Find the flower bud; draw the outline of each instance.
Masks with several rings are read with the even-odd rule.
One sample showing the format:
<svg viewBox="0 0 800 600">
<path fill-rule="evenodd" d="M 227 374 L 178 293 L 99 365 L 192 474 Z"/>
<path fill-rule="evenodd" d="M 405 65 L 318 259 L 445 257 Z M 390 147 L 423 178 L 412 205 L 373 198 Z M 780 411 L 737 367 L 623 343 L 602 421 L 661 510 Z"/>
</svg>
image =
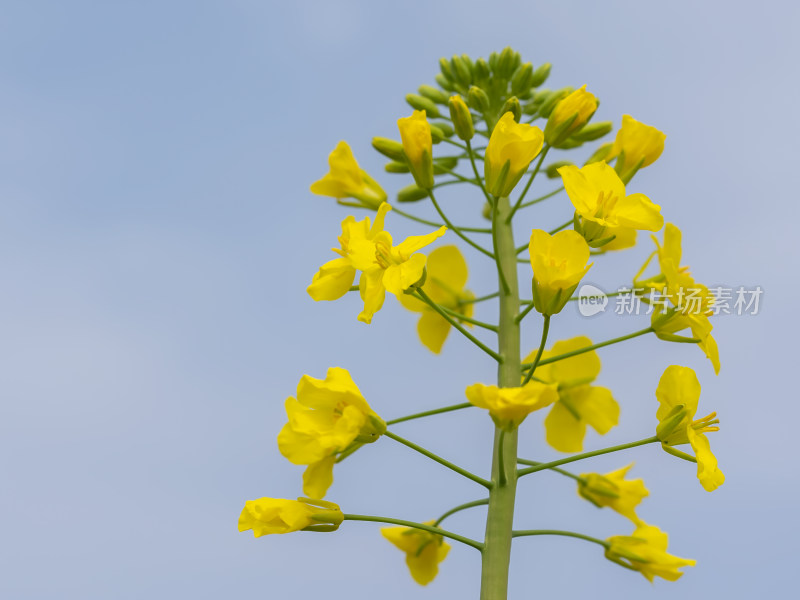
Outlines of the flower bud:
<svg viewBox="0 0 800 600">
<path fill-rule="evenodd" d="M 490 101 L 488 95 L 483 89 L 476 86 L 472 86 L 469 88 L 467 100 L 470 107 L 481 113 L 485 113 L 488 109 L 490 105 Z"/>
<path fill-rule="evenodd" d="M 426 98 L 416 94 L 407 94 L 405 98 L 407 103 L 416 110 L 424 111 L 431 117 L 439 117 L 440 115 L 438 108 L 434 102 Z"/>
<path fill-rule="evenodd" d="M 551 69 L 551 63 L 545 63 L 541 65 L 534 71 L 531 83 L 531 87 L 538 87 L 543 84 L 548 77 L 550 73 Z"/>
<path fill-rule="evenodd" d="M 386 164 L 384 168 L 386 172 L 390 173 L 401 174 L 410 172 L 410 168 L 408 165 L 404 157 L 402 161 L 391 161 Z"/>
<path fill-rule="evenodd" d="M 562 160 L 553 163 L 547 166 L 545 170 L 546 175 L 549 179 L 553 179 L 560 178 L 560 174 L 558 173 L 558 169 L 564 166 L 573 165 L 575 164 L 570 161 L 566 160 Z"/>
<path fill-rule="evenodd" d="M 609 121 L 602 121 L 585 125 L 584 127 L 572 135 L 572 139 L 583 142 L 596 140 L 610 133 L 613 128 L 613 123 Z"/>
<path fill-rule="evenodd" d="M 533 75 L 533 67 L 531 63 L 526 63 L 521 65 L 514 74 L 511 81 L 511 93 L 518 96 L 528 93 L 532 87 Z"/>
<path fill-rule="evenodd" d="M 515 122 L 519 123 L 521 116 L 522 112 L 521 107 L 519 100 L 516 96 L 512 96 L 507 99 L 500 113 L 502 115 L 508 112 L 511 112 L 513 116 Z"/>
<path fill-rule="evenodd" d="M 569 95 L 574 90 L 570 86 L 562 89 L 547 92 L 543 90 L 535 95 L 534 101 L 538 100 L 540 94 L 542 94 L 542 99 L 538 111 L 539 115 L 543 117 L 548 118 L 556 106 L 561 100 Z"/>
<path fill-rule="evenodd" d="M 454 91 L 455 87 L 452 82 L 440 73 L 436 74 L 434 78 L 437 84 L 443 89 L 447 91 Z"/>
<path fill-rule="evenodd" d="M 472 117 L 469 109 L 463 99 L 459 95 L 450 96 L 449 103 L 450 114 L 456 133 L 461 140 L 465 141 L 470 141 L 474 135 L 474 126 Z"/>
<path fill-rule="evenodd" d="M 247 501 L 239 517 L 238 526 L 239 531 L 252 530 L 255 537 L 260 537 L 264 535 L 288 533 L 301 530 L 310 531 L 335 531 L 344 520 L 343 515 L 338 505 L 322 500 L 313 500 L 301 497 L 296 500 L 265 498 Z"/>
<path fill-rule="evenodd" d="M 613 143 L 607 143 L 600 146 L 587 160 L 584 164 L 584 166 L 595 162 L 599 162 L 605 160 L 611 150 Z"/>
<path fill-rule="evenodd" d="M 500 54 L 497 60 L 497 64 L 495 70 L 495 74 L 502 79 L 508 79 L 511 77 L 521 61 L 521 56 L 510 47 L 506 47 Z"/>
<path fill-rule="evenodd" d="M 439 59 L 439 64 L 441 73 L 448 81 L 453 82 L 455 81 L 455 77 L 449 61 L 443 57 Z"/>
<path fill-rule="evenodd" d="M 441 142 L 446 136 L 445 136 L 444 132 L 438 125 L 430 124 L 431 133 L 432 139 L 432 143 L 437 144 Z"/>
<path fill-rule="evenodd" d="M 417 89 L 420 95 L 438 104 L 447 104 L 448 100 L 448 95 L 435 87 L 427 85 L 422 85 Z"/>
<path fill-rule="evenodd" d="M 401 143 L 387 138 L 379 137 L 373 137 L 372 142 L 373 148 L 386 157 L 394 161 L 405 162 L 405 156 L 403 152 L 403 147 Z"/>
<path fill-rule="evenodd" d="M 596 97 L 586 90 L 585 85 L 559 101 L 549 116 L 545 131 L 545 139 L 551 146 L 557 146 L 564 142 L 576 131 L 583 127 L 589 120 L 596 110 L 598 105 Z"/>
<path fill-rule="evenodd" d="M 437 122 L 431 124 L 438 128 L 442 133 L 444 137 L 450 138 L 454 134 L 454 130 L 450 123 L 443 121 Z"/>
<path fill-rule="evenodd" d="M 458 157 L 442 157 L 434 160 L 434 174 L 438 174 L 436 175 L 447 173 L 456 167 L 458 163 Z"/>
<path fill-rule="evenodd" d="M 487 63 L 484 58 L 479 58 L 475 63 L 473 69 L 473 78 L 476 84 L 480 85 L 488 80 L 490 76 L 490 69 Z"/>
<path fill-rule="evenodd" d="M 400 132 L 403 147 L 409 166 L 418 186 L 428 190 L 432 189 L 434 182 L 432 154 L 432 138 L 431 129 L 424 110 L 416 110 L 410 117 L 402 118 L 397 121 Z"/>
<path fill-rule="evenodd" d="M 403 203 L 420 201 L 428 197 L 428 191 L 421 188 L 415 184 L 411 184 L 399 190 L 397 194 L 397 201 Z"/>
<path fill-rule="evenodd" d="M 472 82 L 471 61 L 468 61 L 457 55 L 454 55 L 450 61 L 451 69 L 457 82 L 465 86 L 469 86 Z"/>
</svg>

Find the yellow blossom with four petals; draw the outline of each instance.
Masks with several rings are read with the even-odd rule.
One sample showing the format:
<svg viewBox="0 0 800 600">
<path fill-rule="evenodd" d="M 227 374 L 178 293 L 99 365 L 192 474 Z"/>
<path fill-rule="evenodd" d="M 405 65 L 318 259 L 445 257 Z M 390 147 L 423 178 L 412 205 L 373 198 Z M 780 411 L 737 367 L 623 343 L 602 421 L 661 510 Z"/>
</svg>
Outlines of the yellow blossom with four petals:
<svg viewBox="0 0 800 600">
<path fill-rule="evenodd" d="M 369 443 L 377 440 L 386 428 L 384 421 L 372 410 L 346 369 L 333 367 L 328 370 L 324 381 L 304 375 L 297 386 L 297 398 L 289 397 L 285 403 L 288 420 L 278 435 L 278 446 L 281 454 L 294 464 L 308 465 L 303 477 L 303 492 L 311 498 L 322 498 L 333 481 L 333 468 L 337 455 L 354 443 Z"/>
<path fill-rule="evenodd" d="M 639 169 L 647 167 L 656 161 L 663 152 L 666 135 L 655 127 L 639 122 L 630 115 L 622 115 L 622 125 L 610 150 L 609 154 L 605 157 L 606 162 L 616 158 L 615 169 L 624 183 L 628 182 Z"/>
<path fill-rule="evenodd" d="M 553 315 L 561 311 L 575 290 L 578 284 L 592 265 L 587 263 L 590 257 L 590 249 L 584 238 L 572 230 L 562 231 L 552 235 L 542 230 L 532 230 L 529 245 L 529 254 L 533 272 L 532 289 L 534 308 L 544 315 Z"/>
<path fill-rule="evenodd" d="M 599 375 L 601 368 L 600 357 L 594 350 L 537 367 L 535 378 L 545 383 L 558 385 L 558 400 L 552 407 L 544 421 L 547 442 L 555 449 L 562 452 L 582 452 L 587 426 L 591 426 L 598 434 L 604 435 L 618 423 L 620 409 L 610 390 L 605 387 L 590 385 Z M 542 359 L 550 358 L 592 346 L 592 341 L 586 335 L 556 342 L 551 349 L 543 352 Z M 523 362 L 530 363 L 535 359 L 535 350 Z"/>
<path fill-rule="evenodd" d="M 672 365 L 665 370 L 659 382 L 656 392 L 656 397 L 659 403 L 656 415 L 659 421 L 656 433 L 666 451 L 673 453 L 671 447 L 689 443 L 694 451 L 697 464 L 697 476 L 703 488 L 711 493 L 725 482 L 725 478 L 710 448 L 706 433 L 718 431 L 716 413 L 712 413 L 700 419 L 694 419 L 698 409 L 701 387 L 696 375 L 691 368 Z"/>
<path fill-rule="evenodd" d="M 238 521 L 238 528 L 240 532 L 252 530 L 255 538 L 271 534 L 283 534 L 302 530 L 319 531 L 335 531 L 343 520 L 343 515 L 338 505 L 326 501 L 301 498 L 295 500 L 268 498 L 264 497 L 259 499 L 246 501 Z"/>
<path fill-rule="evenodd" d="M 451 546 L 444 541 L 442 536 L 428 531 L 400 526 L 402 527 L 381 528 L 382 535 L 395 546 L 406 553 L 406 563 L 413 578 L 417 583 L 424 586 L 432 582 L 438 573 L 439 565 L 447 556 Z M 434 521 L 429 521 L 425 525 L 432 525 Z"/>
<path fill-rule="evenodd" d="M 642 479 L 629 480 L 624 478 L 632 467 L 633 463 L 625 467 L 605 474 L 591 473 L 580 474 L 581 479 L 578 483 L 578 494 L 598 507 L 608 507 L 637 524 L 640 522 L 635 510 L 642 500 L 649 495 Z"/>
<path fill-rule="evenodd" d="M 491 417 L 497 426 L 507 431 L 511 431 L 518 427 L 530 413 L 550 405 L 558 399 L 557 386 L 532 381 L 521 387 L 507 387 L 501 388 L 496 386 L 477 383 L 466 388 L 465 394 L 470 403 L 480 408 L 487 409 Z"/>
<path fill-rule="evenodd" d="M 474 294 L 464 288 L 468 277 L 468 270 L 466 262 L 458 247 L 450 245 L 437 248 L 431 252 L 427 259 L 427 273 L 425 281 L 421 288 L 435 303 L 455 313 L 468 317 L 472 317 Z M 443 345 L 452 327 L 450 323 L 426 303 L 408 294 L 398 295 L 399 302 L 407 309 L 421 314 L 417 327 L 419 338 L 426 347 L 436 354 L 440 353 Z M 464 323 L 471 328 L 471 323 Z"/>
<path fill-rule="evenodd" d="M 350 289 L 359 270 L 362 274 L 359 281 L 359 291 L 365 307 L 358 317 L 361 322 L 370 323 L 374 314 L 382 308 L 386 291 L 398 296 L 422 279 L 425 267 L 426 255 L 415 253 L 445 234 L 446 226 L 423 236 L 410 236 L 394 247 L 391 235 L 383 229 L 385 214 L 392 209 L 388 203 L 382 203 L 372 224 L 369 217 L 357 222 L 353 216 L 348 216 L 342 223 L 342 235 L 338 238 L 341 248 L 331 249 L 341 256 L 323 265 L 315 275 L 306 292 L 316 301 L 341 299 Z"/>
<path fill-rule="evenodd" d="M 696 561 L 675 556 L 667 553 L 668 541 L 668 536 L 657 527 L 640 521 L 631 536 L 613 536 L 607 539 L 609 546 L 606 550 L 605 555 L 608 559 L 628 568 L 639 571 L 648 581 L 652 582 L 656 576 L 669 581 L 677 581 L 683 574 L 680 569 L 686 566 L 694 566 Z"/>
<path fill-rule="evenodd" d="M 497 123 L 492 133 L 485 152 L 484 169 L 486 188 L 489 193 L 499 197 L 504 197 L 508 196 L 523 176 L 531 162 L 541 151 L 543 144 L 543 133 L 538 127 L 527 124 L 515 122 L 512 112 L 506 112 Z"/>
<path fill-rule="evenodd" d="M 359 167 L 348 144 L 341 140 L 329 156 L 330 172 L 311 185 L 310 190 L 314 194 L 336 198 L 341 203 L 342 198 L 352 198 L 358 200 L 363 206 L 376 210 L 387 198 L 387 194 L 375 180 Z"/>
<path fill-rule="evenodd" d="M 615 234 L 607 230 L 622 227 L 638 230 L 659 231 L 663 225 L 663 218 L 660 212 L 660 207 L 652 202 L 648 197 L 641 193 L 627 194 L 625 186 L 616 171 L 605 162 L 599 161 L 580 168 L 571 164 L 558 169 L 566 191 L 580 219 L 579 224 L 581 232 L 591 245 L 600 246 Z"/>
</svg>

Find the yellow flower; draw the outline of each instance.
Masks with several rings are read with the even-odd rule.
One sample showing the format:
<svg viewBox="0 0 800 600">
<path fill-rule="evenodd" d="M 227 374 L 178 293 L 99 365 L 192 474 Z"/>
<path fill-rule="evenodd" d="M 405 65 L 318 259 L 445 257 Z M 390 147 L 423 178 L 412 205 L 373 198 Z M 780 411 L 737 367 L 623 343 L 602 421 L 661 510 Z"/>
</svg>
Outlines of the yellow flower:
<svg viewBox="0 0 800 600">
<path fill-rule="evenodd" d="M 434 182 L 432 155 L 432 138 L 430 125 L 427 120 L 425 110 L 415 110 L 410 117 L 400 118 L 397 122 L 403 147 L 410 169 L 418 186 L 426 190 L 430 190 Z"/>
<path fill-rule="evenodd" d="M 384 421 L 372 410 L 353 381 L 348 371 L 337 367 L 329 368 L 324 381 L 304 375 L 297 386 L 297 399 L 289 396 L 285 403 L 288 420 L 278 435 L 278 446 L 281 454 L 294 464 L 307 465 L 304 476 L 303 492 L 311 498 L 322 498 L 333 481 L 332 471 L 337 454 L 345 450 L 353 443 L 368 443 L 377 440 L 386 428 Z"/>
<path fill-rule="evenodd" d="M 660 213 L 660 207 L 652 202 L 644 194 L 638 193 L 626 195 L 625 185 L 615 171 L 607 163 L 600 161 L 579 168 L 573 165 L 564 166 L 558 169 L 569 197 L 577 214 L 581 218 L 580 225 L 583 235 L 590 244 L 602 245 L 603 240 L 610 238 L 608 228 L 624 227 L 639 230 L 659 231 L 663 225 L 663 218 Z"/>
<path fill-rule="evenodd" d="M 694 371 L 690 368 L 672 365 L 666 369 L 660 380 L 656 391 L 656 395 L 659 405 L 656 415 L 659 421 L 656 433 L 666 451 L 673 446 L 689 443 L 694 451 L 697 463 L 697 477 L 704 489 L 709 492 L 713 491 L 723 484 L 725 480 L 724 474 L 719 470 L 717 461 L 704 434 L 711 432 L 718 431 L 716 413 L 712 413 L 703 418 L 694 420 L 698 407 L 701 387 Z"/>
<path fill-rule="evenodd" d="M 667 341 L 686 341 L 675 333 L 690 328 L 693 338 L 699 340 L 698 345 L 711 362 L 716 374 L 720 371 L 719 351 L 715 340 L 711 334 L 713 327 L 708 318 L 713 312 L 714 298 L 706 286 L 694 280 L 686 266 L 680 266 L 682 251 L 680 228 L 668 222 L 664 231 L 664 240 L 663 247 L 654 236 L 653 239 L 657 247 L 656 253 L 661 271 L 659 275 L 643 280 L 638 279 L 647 267 L 652 257 L 647 260 L 634 279 L 634 284 L 637 289 L 658 291 L 672 303 L 672 309 L 662 305 L 652 313 L 651 322 L 657 336 Z"/>
<path fill-rule="evenodd" d="M 636 514 L 636 508 L 644 497 L 648 496 L 649 492 L 646 488 L 642 479 L 626 480 L 625 476 L 633 466 L 632 463 L 625 467 L 603 475 L 596 473 L 581 474 L 582 479 L 578 484 L 578 492 L 580 496 L 591 502 L 598 507 L 608 507 L 637 524 L 639 520 Z"/>
<path fill-rule="evenodd" d="M 359 291 L 365 306 L 357 319 L 369 324 L 374 314 L 382 307 L 387 290 L 398 297 L 422 278 L 426 262 L 426 255 L 414 253 L 445 233 L 445 227 L 423 236 L 411 236 L 396 246 L 392 245 L 392 236 L 383 230 L 385 214 L 392 208 L 385 202 L 378 209 L 374 223 L 370 224 L 370 217 L 358 222 L 353 216 L 348 216 L 342 223 L 342 235 L 338 237 L 342 249 L 332 249 L 341 256 L 324 264 L 315 275 L 307 291 L 315 301 L 338 299 L 347 293 L 353 284 L 357 271 L 362 272 L 359 282 Z"/>
<path fill-rule="evenodd" d="M 604 555 L 610 560 L 628 568 L 638 571 L 651 582 L 657 576 L 669 581 L 677 581 L 683 574 L 680 569 L 686 566 L 695 566 L 696 560 L 686 559 L 667 554 L 668 536 L 657 527 L 640 522 L 631 536 L 614 536 L 607 539 L 609 545 Z"/>
<path fill-rule="evenodd" d="M 644 168 L 655 162 L 663 152 L 666 135 L 655 127 L 647 125 L 638 121 L 629 115 L 622 115 L 622 126 L 618 132 L 614 143 L 609 153 L 604 160 L 609 161 L 617 157 L 615 169 L 623 181 L 628 182 L 640 168 Z"/>
<path fill-rule="evenodd" d="M 252 530 L 255 538 L 266 535 L 288 533 L 301 530 L 318 531 L 335 531 L 343 520 L 343 515 L 338 505 L 320 500 L 314 501 L 303 498 L 296 500 L 265 498 L 246 501 L 238 521 L 238 530 L 242 532 L 248 530 Z"/>
<path fill-rule="evenodd" d="M 590 385 L 600 373 L 601 365 L 597 351 L 589 351 L 552 363 L 539 366 L 535 373 L 535 378 L 547 384 L 556 384 L 558 388 L 558 400 L 553 406 L 544 421 L 547 442 L 555 449 L 562 452 L 582 452 L 587 427 L 591 426 L 599 435 L 604 435 L 618 423 L 619 407 L 608 388 Z M 588 337 L 580 336 L 556 342 L 550 350 L 543 352 L 542 359 L 560 355 L 593 345 Z M 522 362 L 531 363 L 535 358 L 535 350 Z"/>
<path fill-rule="evenodd" d="M 427 260 L 427 275 L 422 289 L 437 304 L 467 317 L 472 317 L 474 293 L 464 289 L 468 276 L 467 264 L 458 248 L 454 246 L 442 246 L 432 251 Z M 452 326 L 449 321 L 443 318 L 427 304 L 408 294 L 398 295 L 399 302 L 409 310 L 423 314 L 418 322 L 417 331 L 421 342 L 434 353 L 439 354 Z"/>
<path fill-rule="evenodd" d="M 580 281 L 592 265 L 587 265 L 590 255 L 590 249 L 583 237 L 574 231 L 569 230 L 559 232 L 552 236 L 546 232 L 537 229 L 532 231 L 529 246 L 529 252 L 533 273 L 532 289 L 534 306 L 542 315 L 552 315 L 561 311 Z"/>
<path fill-rule="evenodd" d="M 508 196 L 523 176 L 531 162 L 541 151 L 543 144 L 543 133 L 538 127 L 515 122 L 512 112 L 506 112 L 495 126 L 485 152 L 484 170 L 487 191 L 495 196 L 502 197 Z"/>
<path fill-rule="evenodd" d="M 424 586 L 431 582 L 438 575 L 439 565 L 446 557 L 450 549 L 450 545 L 446 543 L 441 535 L 418 529 L 403 527 L 381 528 L 382 535 L 395 546 L 406 553 L 406 563 L 414 580 L 419 584 Z M 424 524 L 433 525 L 433 520 Z"/>
<path fill-rule="evenodd" d="M 470 403 L 480 408 L 487 409 L 496 425 L 504 430 L 511 431 L 520 425 L 530 413 L 550 405 L 558 399 L 557 386 L 532 381 L 522 387 L 512 387 L 502 388 L 492 385 L 487 386 L 479 383 L 474 384 L 466 388 L 466 396 Z"/>
<path fill-rule="evenodd" d="M 561 100 L 555 107 L 549 117 L 544 132 L 544 138 L 550 146 L 556 146 L 564 142 L 571 134 L 584 126 L 589 120 L 597 109 L 598 104 L 595 96 L 586 90 L 586 84 Z"/>
<path fill-rule="evenodd" d="M 387 199 L 387 195 L 377 182 L 361 169 L 356 161 L 348 144 L 341 140 L 329 156 L 330 172 L 314 183 L 310 187 L 311 192 L 318 195 L 333 197 L 340 201 L 344 198 L 354 198 L 368 208 L 376 209 Z"/>
</svg>

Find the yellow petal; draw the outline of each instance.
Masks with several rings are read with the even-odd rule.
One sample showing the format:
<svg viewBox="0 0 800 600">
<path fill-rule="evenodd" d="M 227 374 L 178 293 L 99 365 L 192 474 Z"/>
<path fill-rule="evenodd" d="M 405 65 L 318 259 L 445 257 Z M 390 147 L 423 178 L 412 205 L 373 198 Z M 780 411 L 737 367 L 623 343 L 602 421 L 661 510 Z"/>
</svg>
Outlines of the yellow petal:
<svg viewBox="0 0 800 600">
<path fill-rule="evenodd" d="M 436 354 L 440 353 L 444 343 L 451 329 L 451 324 L 437 313 L 433 311 L 425 311 L 420 318 L 417 327 L 418 334 L 421 341 L 426 347 Z"/>
<path fill-rule="evenodd" d="M 687 430 L 689 442 L 695 453 L 697 461 L 697 477 L 704 489 L 709 492 L 713 491 L 722 485 L 725 480 L 725 476 L 719 468 L 716 458 L 711 451 L 709 442 L 705 435 L 697 433 L 690 426 Z"/>
<path fill-rule="evenodd" d="M 403 295 L 404 291 L 418 282 L 422 277 L 425 268 L 426 256 L 422 254 L 414 254 L 406 261 L 398 265 L 391 265 L 386 269 L 382 279 L 382 283 L 386 290 L 397 296 Z"/>
<path fill-rule="evenodd" d="M 452 295 L 462 292 L 468 277 L 468 270 L 466 261 L 457 246 L 448 245 L 436 248 L 428 255 L 427 266 L 427 279 L 423 288 L 434 301 L 450 306 L 452 302 Z M 451 298 L 451 302 L 446 301 Z"/>
<path fill-rule="evenodd" d="M 383 304 L 385 297 L 385 289 L 383 283 L 383 279 L 384 273 L 383 269 L 378 268 L 362 273 L 359 283 L 359 289 L 361 297 L 364 302 L 364 308 L 358 316 L 358 320 L 370 324 L 374 314 L 379 311 Z"/>
<path fill-rule="evenodd" d="M 438 238 L 444 235 L 447 230 L 447 228 L 443 226 L 437 230 L 428 234 L 408 237 L 395 248 L 404 257 L 408 257 L 413 253 L 422 248 L 430 244 Z"/>
<path fill-rule="evenodd" d="M 652 202 L 648 197 L 640 193 L 635 193 L 624 197 L 619 200 L 616 206 L 615 214 L 618 225 L 622 227 L 628 227 L 639 230 L 657 231 L 660 230 L 664 223 L 663 217 L 660 213 L 660 207 Z"/>
<path fill-rule="evenodd" d="M 700 384 L 695 373 L 691 368 L 673 365 L 666 368 L 660 380 L 656 392 L 656 397 L 659 403 L 656 416 L 660 421 L 666 417 L 674 407 L 681 404 L 685 405 L 690 418 L 696 413 L 699 401 L 701 390 Z"/>
<path fill-rule="evenodd" d="M 303 493 L 308 497 L 314 499 L 322 499 L 333 482 L 333 467 L 335 463 L 335 457 L 332 455 L 309 465 L 306 469 L 303 475 Z"/>
<path fill-rule="evenodd" d="M 581 386 L 566 391 L 561 395 L 580 416 L 581 420 L 592 427 L 599 435 L 605 435 L 612 428 L 618 424 L 620 410 L 618 404 L 614 399 L 610 390 L 604 387 L 594 386 Z"/>
<path fill-rule="evenodd" d="M 560 400 L 554 404 L 544 421 L 546 433 L 546 440 L 550 446 L 559 451 L 572 453 L 583 451 L 583 440 L 586 430 L 586 425 L 577 418 Z"/>
<path fill-rule="evenodd" d="M 329 301 L 338 299 L 345 295 L 353 284 L 356 272 L 347 258 L 337 258 L 324 264 L 314 276 L 311 284 L 308 286 L 307 291 L 312 298 L 316 301 L 321 301 L 325 300 Z"/>
</svg>

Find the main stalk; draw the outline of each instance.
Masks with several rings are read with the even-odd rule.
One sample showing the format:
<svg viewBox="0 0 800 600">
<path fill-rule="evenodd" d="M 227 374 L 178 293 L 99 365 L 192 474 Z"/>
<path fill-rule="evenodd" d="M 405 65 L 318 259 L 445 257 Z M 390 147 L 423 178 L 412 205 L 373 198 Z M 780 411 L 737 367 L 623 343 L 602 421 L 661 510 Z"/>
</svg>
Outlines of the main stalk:
<svg viewBox="0 0 800 600">
<path fill-rule="evenodd" d="M 481 600 L 506 600 L 511 549 L 513 520 L 516 489 L 517 431 L 503 433 L 496 427 L 492 465 L 492 481 L 494 485 L 490 492 L 487 521 L 482 559 Z M 502 359 L 498 369 L 498 387 L 517 387 L 521 384 L 520 335 L 519 325 L 516 321 L 520 306 L 517 273 L 516 253 L 511 223 L 505 223 L 511 210 L 508 198 L 501 198 L 497 201 L 494 231 L 498 266 L 505 276 L 506 288 L 499 273 L 500 303 L 498 349 Z M 501 459 L 505 476 L 501 485 Z"/>
</svg>

